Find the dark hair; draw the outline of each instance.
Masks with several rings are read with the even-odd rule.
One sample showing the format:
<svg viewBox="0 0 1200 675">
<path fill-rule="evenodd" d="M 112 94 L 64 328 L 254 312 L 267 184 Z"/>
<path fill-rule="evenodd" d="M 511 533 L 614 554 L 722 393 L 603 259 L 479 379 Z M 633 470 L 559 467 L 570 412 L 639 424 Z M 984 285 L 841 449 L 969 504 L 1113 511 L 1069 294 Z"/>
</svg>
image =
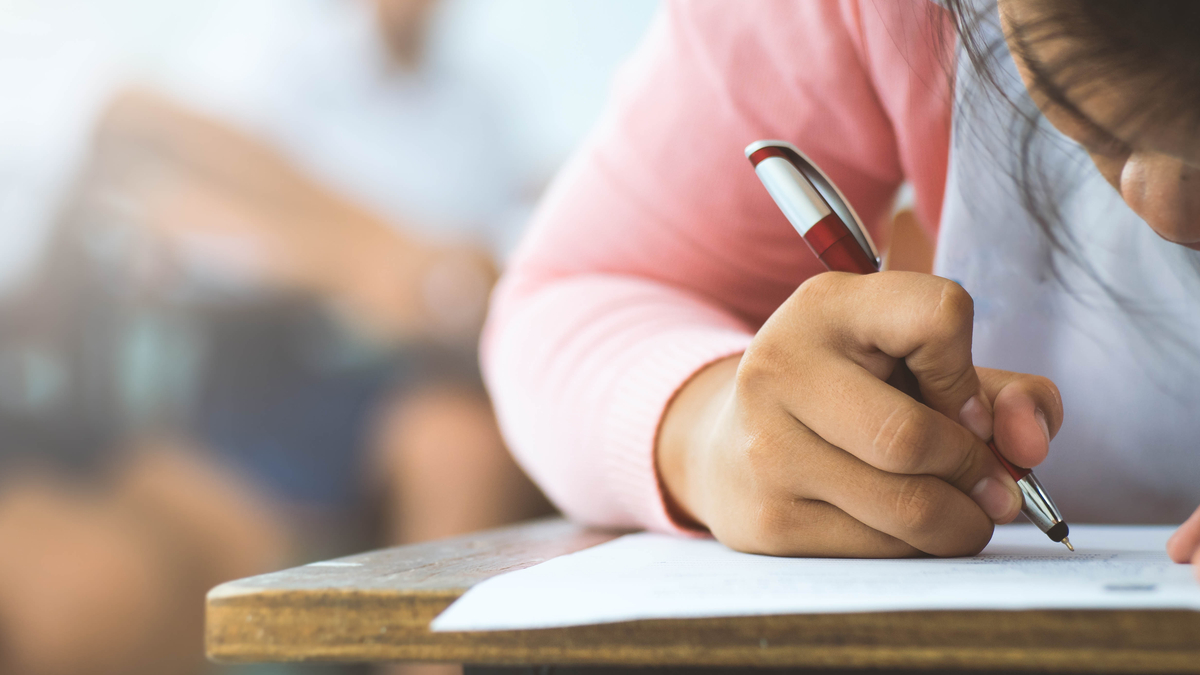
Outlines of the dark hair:
<svg viewBox="0 0 1200 675">
<path fill-rule="evenodd" d="M 1095 84 L 1118 79 L 1131 85 L 1126 109 L 1118 111 L 1114 123 L 1134 134 L 1160 123 L 1185 124 L 1200 132 L 1200 3 L 1195 0 L 1158 0 L 1149 3 L 1126 0 L 1044 0 L 1033 18 L 1011 27 L 1017 50 L 1061 37 L 1070 49 L 1030 70 L 1041 95 L 1086 121 L 1076 104 L 1091 95 Z M 1067 283 L 1060 264 L 1064 259 L 1081 268 L 1129 313 L 1144 313 L 1117 289 L 1111 287 L 1079 253 L 1079 243 L 1070 229 L 1063 227 L 1058 205 L 1077 185 L 1070 175 L 1048 176 L 1043 167 L 1045 145 L 1062 142 L 1061 135 L 1050 133 L 1037 108 L 1028 97 L 1010 98 L 999 80 L 999 60 L 1009 56 L 1004 37 L 989 38 L 980 27 L 997 16 L 996 1 L 942 0 L 940 4 L 949 11 L 962 53 L 990 91 L 985 94 L 1005 97 L 1013 110 L 1011 137 L 1017 140 L 1015 166 L 1010 167 L 1023 206 L 1051 243 L 1051 269 L 1060 283 Z M 1200 258 L 1184 251 L 1193 266 L 1200 272 Z M 1081 162 L 1079 169 L 1090 168 L 1090 162 Z"/>
</svg>

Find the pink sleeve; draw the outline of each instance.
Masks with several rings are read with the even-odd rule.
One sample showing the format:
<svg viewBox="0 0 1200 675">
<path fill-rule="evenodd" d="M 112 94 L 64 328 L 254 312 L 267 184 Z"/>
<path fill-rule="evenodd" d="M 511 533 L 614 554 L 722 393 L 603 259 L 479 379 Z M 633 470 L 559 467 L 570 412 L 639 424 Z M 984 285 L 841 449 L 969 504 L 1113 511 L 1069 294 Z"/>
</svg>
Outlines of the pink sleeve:
<svg viewBox="0 0 1200 675">
<path fill-rule="evenodd" d="M 941 18 L 924 2 L 781 1 L 667 3 L 634 58 L 624 67 L 602 122 L 551 187 L 495 295 L 483 346 L 484 371 L 505 436 L 520 463 L 569 517 L 588 523 L 682 533 L 666 511 L 655 469 L 653 449 L 661 415 L 677 389 L 704 365 L 744 350 L 758 327 L 803 280 L 823 269 L 766 195 L 742 152 L 754 140 L 777 137 L 797 144 L 826 170 L 877 234 L 898 185 L 907 177 L 916 185 L 919 208 L 928 222 L 936 222 L 945 174 L 949 102 L 944 71 L 930 47 L 929 20 Z"/>
</svg>

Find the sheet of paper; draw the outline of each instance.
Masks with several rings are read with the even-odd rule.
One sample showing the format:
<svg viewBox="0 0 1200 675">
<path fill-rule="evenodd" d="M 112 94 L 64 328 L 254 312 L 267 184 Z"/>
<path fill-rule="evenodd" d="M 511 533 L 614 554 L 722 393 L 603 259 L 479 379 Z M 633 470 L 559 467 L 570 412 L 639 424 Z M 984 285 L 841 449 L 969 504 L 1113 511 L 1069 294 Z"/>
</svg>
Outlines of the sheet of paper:
<svg viewBox="0 0 1200 675">
<path fill-rule="evenodd" d="M 1172 527 L 1076 526 L 1070 531 L 1076 554 L 1051 541 L 1029 524 L 998 527 L 991 542 L 981 554 L 973 558 L 880 560 L 778 558 L 737 553 L 711 540 L 689 540 L 651 534 L 634 534 L 522 570 L 500 575 L 473 587 L 433 622 L 434 631 L 531 629 L 657 618 L 683 618 L 779 614 L 955 609 L 1170 608 L 1200 610 L 1200 589 L 1191 566 L 1173 564 L 1163 550 Z"/>
</svg>

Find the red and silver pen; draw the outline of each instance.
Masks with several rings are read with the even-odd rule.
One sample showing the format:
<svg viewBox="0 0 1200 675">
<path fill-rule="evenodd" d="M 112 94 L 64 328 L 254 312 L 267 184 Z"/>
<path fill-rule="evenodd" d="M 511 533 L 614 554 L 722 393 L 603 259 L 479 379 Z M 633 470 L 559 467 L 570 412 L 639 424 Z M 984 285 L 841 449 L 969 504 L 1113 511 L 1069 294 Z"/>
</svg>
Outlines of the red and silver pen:
<svg viewBox="0 0 1200 675">
<path fill-rule="evenodd" d="M 861 221 L 840 192 L 824 173 L 796 147 L 784 141 L 762 140 L 747 146 L 745 152 L 759 178 L 777 205 L 820 260 L 829 270 L 865 274 L 880 271 L 880 257 Z M 1074 551 L 1068 537 L 1068 526 L 1058 509 L 1030 469 L 1013 466 L 1001 454 L 990 438 L 987 446 L 1016 482 L 1023 496 L 1023 513 L 1053 541 L 1062 543 Z"/>
</svg>

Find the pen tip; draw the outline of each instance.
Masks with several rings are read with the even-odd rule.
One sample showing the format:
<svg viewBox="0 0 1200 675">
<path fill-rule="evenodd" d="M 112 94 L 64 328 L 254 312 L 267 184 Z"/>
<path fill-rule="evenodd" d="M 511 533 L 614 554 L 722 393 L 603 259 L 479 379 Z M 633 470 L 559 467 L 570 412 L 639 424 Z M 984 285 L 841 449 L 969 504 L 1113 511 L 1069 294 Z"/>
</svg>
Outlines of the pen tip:
<svg viewBox="0 0 1200 675">
<path fill-rule="evenodd" d="M 1063 544 L 1072 552 L 1076 551 L 1075 550 L 1072 544 L 1070 543 L 1069 538 L 1064 537 L 1062 541 Z"/>
</svg>

